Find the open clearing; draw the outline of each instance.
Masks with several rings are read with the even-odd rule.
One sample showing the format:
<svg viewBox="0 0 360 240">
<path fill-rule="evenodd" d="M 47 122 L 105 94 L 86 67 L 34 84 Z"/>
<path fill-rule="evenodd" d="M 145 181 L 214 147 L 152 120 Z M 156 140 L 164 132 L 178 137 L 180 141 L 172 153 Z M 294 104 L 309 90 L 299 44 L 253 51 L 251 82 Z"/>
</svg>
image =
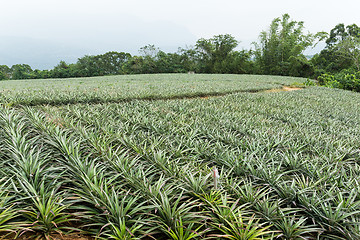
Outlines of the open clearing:
<svg viewBox="0 0 360 240">
<path fill-rule="evenodd" d="M 310 86 L 299 91 L 287 87 L 306 80 L 301 78 L 237 75 L 207 75 L 163 74 L 159 75 L 139 75 L 76 79 L 13 81 L 1 81 L 0 130 L 0 181 L 0 212 L 1 230 L 23 233 L 27 236 L 47 236 L 61 232 L 108 239 L 225 239 L 285 239 L 360 239 L 360 100 L 359 93 Z"/>
</svg>

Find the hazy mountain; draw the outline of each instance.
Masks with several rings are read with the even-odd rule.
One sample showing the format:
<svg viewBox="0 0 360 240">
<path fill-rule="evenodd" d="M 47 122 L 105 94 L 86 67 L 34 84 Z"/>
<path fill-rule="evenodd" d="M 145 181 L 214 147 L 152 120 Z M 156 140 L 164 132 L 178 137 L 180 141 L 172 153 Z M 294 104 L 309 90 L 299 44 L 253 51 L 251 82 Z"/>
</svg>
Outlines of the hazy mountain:
<svg viewBox="0 0 360 240">
<path fill-rule="evenodd" d="M 85 55 L 93 55 L 107 52 L 108 51 L 128 52 L 132 54 L 138 54 L 138 50 L 142 47 L 148 44 L 153 44 L 161 49 L 165 51 L 176 51 L 178 47 L 184 47 L 195 43 L 197 39 L 189 30 L 179 25 L 166 21 L 159 21 L 147 22 L 134 18 L 123 16 L 123 18 L 127 17 L 126 24 L 120 24 L 126 20 L 121 21 L 118 19 L 107 19 L 106 21 L 111 23 L 106 25 L 102 25 L 98 22 L 83 23 L 80 21 L 75 22 L 70 30 L 64 26 L 55 26 L 56 31 L 49 26 L 42 30 L 38 30 L 38 37 L 22 37 L 21 32 L 27 33 L 19 28 L 18 36 L 0 36 L 0 65 L 4 64 L 9 66 L 19 63 L 24 63 L 28 64 L 34 69 L 48 69 L 53 67 L 63 60 L 69 63 L 76 62 L 77 59 Z"/>
<path fill-rule="evenodd" d="M 17 64 L 28 64 L 34 69 L 48 69 L 54 67 L 61 60 L 68 62 L 74 62 L 83 55 L 91 53 L 89 49 L 83 48 L 79 48 L 69 45 L 56 42 L 49 40 L 45 40 L 21 37 L 0 37 L 0 65 L 4 64 L 10 66 Z"/>
</svg>

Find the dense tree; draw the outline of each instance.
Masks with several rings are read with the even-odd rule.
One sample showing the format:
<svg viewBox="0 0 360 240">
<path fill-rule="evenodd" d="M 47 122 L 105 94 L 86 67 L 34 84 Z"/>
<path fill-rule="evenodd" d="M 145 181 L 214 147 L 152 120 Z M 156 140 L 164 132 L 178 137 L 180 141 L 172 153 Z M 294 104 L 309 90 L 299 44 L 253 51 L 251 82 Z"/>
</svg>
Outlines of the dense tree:
<svg viewBox="0 0 360 240">
<path fill-rule="evenodd" d="M 152 44 L 149 44 L 145 46 L 140 48 L 139 52 L 141 56 L 145 58 L 147 57 L 152 59 L 156 59 L 157 56 L 160 50 L 159 48 Z"/>
<path fill-rule="evenodd" d="M 259 39 L 260 43 L 254 43 L 255 47 L 255 60 L 258 67 L 258 72 L 263 74 L 282 75 L 299 75 L 299 76 L 311 74 L 312 70 L 308 68 L 312 68 L 303 54 L 304 50 L 313 45 L 316 39 L 321 37 L 324 33 L 319 33 L 315 35 L 309 33 L 305 34 L 304 31 L 304 23 L 290 20 L 290 16 L 288 14 L 284 14 L 281 18 L 275 18 L 272 22 L 268 31 L 261 32 Z M 295 61 L 298 67 L 296 68 L 292 65 Z M 305 73 L 303 71 L 305 66 Z"/>
<path fill-rule="evenodd" d="M 125 74 L 139 74 L 143 73 L 144 65 L 144 61 L 143 57 L 139 56 L 133 56 L 124 64 L 122 68 L 122 72 Z"/>
<path fill-rule="evenodd" d="M 333 47 L 334 50 L 337 54 L 339 56 L 342 58 L 352 62 L 355 66 L 358 72 L 359 70 L 360 72 L 360 28 L 358 28 L 358 31 L 356 35 L 350 35 L 350 34 L 346 36 L 337 44 Z"/>
<path fill-rule="evenodd" d="M 195 48 L 197 52 L 199 60 L 198 64 L 198 68 L 199 72 L 213 73 L 220 72 L 224 72 L 220 67 L 225 65 L 224 62 L 229 61 L 229 56 L 230 58 L 232 51 L 238 46 L 238 41 L 234 37 L 229 34 L 223 35 L 217 35 L 212 38 L 208 39 L 200 38 L 196 43 Z"/>
<path fill-rule="evenodd" d="M 4 80 L 8 78 L 7 77 L 1 70 L 0 72 L 0 80 Z"/>
<path fill-rule="evenodd" d="M 131 57 L 131 54 L 123 52 L 119 52 L 111 51 L 99 56 L 96 60 L 98 63 L 98 67 L 99 65 L 101 75 L 110 75 L 121 74 L 122 72 L 122 68 L 123 64 L 127 62 Z"/>
<path fill-rule="evenodd" d="M 65 61 L 60 61 L 60 63 L 56 66 L 54 68 L 51 72 L 52 78 L 66 78 L 71 77 L 69 66 Z"/>
<path fill-rule="evenodd" d="M 345 40 L 349 37 L 360 37 L 360 28 L 355 24 L 349 25 L 345 27 L 346 26 L 342 23 L 341 23 L 337 25 L 330 31 L 329 37 L 326 40 L 326 44 L 327 44 L 326 48 L 330 48 Z"/>
<path fill-rule="evenodd" d="M 12 79 L 30 79 L 35 77 L 35 76 L 31 67 L 27 64 L 16 64 L 11 67 L 12 75 Z"/>
<path fill-rule="evenodd" d="M 185 68 L 185 67 L 183 63 L 183 57 L 177 53 L 166 53 L 162 51 L 157 52 L 156 62 L 156 66 L 157 72 L 162 73 L 181 73 L 189 71 Z"/>
<path fill-rule="evenodd" d="M 0 80 L 10 79 L 11 78 L 11 74 L 12 74 L 11 68 L 10 68 L 6 65 L 0 65 L 0 72 L 1 72 L 0 76 Z"/>
<path fill-rule="evenodd" d="M 253 64 L 251 60 L 251 55 L 249 51 L 243 50 L 241 51 L 233 51 L 227 55 L 227 56 L 224 60 L 215 62 L 214 65 L 214 72 L 217 73 L 228 73 L 237 74 L 252 73 L 252 70 Z"/>
<path fill-rule="evenodd" d="M 177 52 L 178 55 L 180 59 L 179 60 L 182 67 L 184 68 L 185 72 L 189 72 L 189 71 L 193 72 L 196 71 L 197 67 L 197 54 L 196 50 L 192 47 L 188 47 L 186 48 L 179 48 Z"/>
<path fill-rule="evenodd" d="M 102 72 L 102 70 L 98 61 L 99 56 L 94 56 L 86 55 L 85 57 L 79 58 L 76 64 L 75 71 L 77 76 L 82 77 L 99 76 L 103 75 Z"/>
<path fill-rule="evenodd" d="M 160 50 L 159 48 L 155 47 L 155 45 L 152 45 L 150 44 L 140 48 L 139 52 L 142 58 L 142 67 L 139 68 L 141 69 L 140 72 L 143 73 L 155 73 L 159 72 L 158 65 L 157 67 L 157 62 Z"/>
<path fill-rule="evenodd" d="M 112 51 L 104 54 L 92 56 L 87 55 L 81 58 L 79 58 L 76 64 L 71 64 L 67 66 L 61 63 L 54 69 L 54 74 L 62 73 L 66 75 L 67 74 L 73 77 L 81 77 L 98 76 L 107 75 L 124 74 L 123 70 L 124 66 L 131 58 L 131 54 L 123 52 L 118 52 Z"/>
<path fill-rule="evenodd" d="M 314 65 L 316 65 L 320 72 L 328 72 L 333 73 L 340 72 L 341 70 L 350 68 L 353 66 L 359 67 L 359 60 L 360 28 L 355 24 L 350 25 L 346 26 L 342 23 L 337 25 L 331 30 L 327 39 L 326 40 L 326 46 L 320 53 L 315 55 L 311 60 Z"/>
</svg>

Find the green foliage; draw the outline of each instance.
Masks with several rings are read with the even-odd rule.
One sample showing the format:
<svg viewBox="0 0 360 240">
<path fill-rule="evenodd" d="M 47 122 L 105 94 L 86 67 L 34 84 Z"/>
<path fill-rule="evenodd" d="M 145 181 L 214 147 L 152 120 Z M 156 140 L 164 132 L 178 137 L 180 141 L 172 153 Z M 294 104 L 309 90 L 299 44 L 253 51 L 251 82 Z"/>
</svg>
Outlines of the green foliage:
<svg viewBox="0 0 360 240">
<path fill-rule="evenodd" d="M 259 37 L 260 43 L 254 43 L 255 47 L 255 61 L 259 68 L 259 73 L 275 75 L 286 75 L 310 77 L 313 73 L 313 67 L 307 60 L 303 54 L 304 50 L 312 46 L 317 38 L 321 38 L 322 32 L 315 35 L 311 34 L 304 34 L 304 23 L 290 20 L 290 16 L 288 14 L 284 14 L 281 18 L 277 18 L 273 20 L 268 31 L 262 31 Z"/>
<path fill-rule="evenodd" d="M 304 85 L 307 86 L 316 86 L 316 83 L 313 81 L 309 79 L 306 80 L 308 81 L 305 81 Z"/>
<path fill-rule="evenodd" d="M 337 25 L 330 31 L 329 37 L 326 40 L 327 48 L 330 48 L 345 40 L 349 37 L 359 37 L 360 35 L 360 28 L 355 24 L 349 25 L 345 27 L 346 26 L 342 23 L 341 23 Z"/>
<path fill-rule="evenodd" d="M 167 235 L 170 239 L 179 240 L 186 240 L 195 239 L 203 234 L 201 230 L 204 224 L 202 223 L 205 216 L 195 210 L 200 206 L 196 201 L 190 199 L 186 200 L 182 198 L 182 193 L 175 197 L 177 198 L 172 199 L 168 197 L 164 194 L 160 194 L 160 199 L 154 202 L 154 206 L 157 212 L 154 215 L 154 223 L 160 231 Z"/>
<path fill-rule="evenodd" d="M 62 61 L 60 61 L 60 63 L 51 70 L 51 77 L 56 78 L 65 78 L 70 77 L 69 66 L 66 62 Z"/>
<path fill-rule="evenodd" d="M 239 52 L 233 50 L 238 46 L 238 41 L 234 37 L 229 34 L 223 35 L 217 35 L 212 38 L 208 39 L 201 38 L 197 42 L 195 47 L 197 56 L 197 60 L 198 64 L 197 69 L 198 72 L 207 73 L 245 73 L 249 72 L 249 64 L 250 56 L 248 52 L 244 50 Z"/>
<path fill-rule="evenodd" d="M 335 77 L 333 75 L 327 74 L 322 74 L 322 75 L 318 77 L 318 81 L 320 85 L 326 85 L 330 82 L 331 82 L 335 81 Z"/>
<path fill-rule="evenodd" d="M 29 105 L 50 104 L 57 105 L 73 103 L 86 103 L 117 102 L 128 101 L 134 98 L 141 99 L 162 99 L 192 97 L 207 95 L 213 96 L 246 91 L 258 91 L 275 88 L 281 88 L 282 85 L 290 85 L 295 81 L 304 81 L 307 79 L 295 78 L 285 78 L 268 76 L 246 75 L 220 75 L 214 74 L 210 75 L 188 74 L 159 74 L 147 75 L 134 75 L 110 76 L 87 78 L 70 79 L 67 81 L 61 81 L 49 79 L 42 80 L 22 81 L 1 81 L 0 86 L 4 92 L 0 97 L 0 101 L 11 104 L 12 106 L 24 104 Z"/>
<path fill-rule="evenodd" d="M 11 70 L 8 66 L 4 65 L 0 65 L 0 80 L 5 80 L 10 78 Z"/>
<path fill-rule="evenodd" d="M 339 72 L 342 70 L 350 68 L 355 65 L 359 71 L 359 46 L 360 28 L 355 24 L 349 25 L 345 27 L 343 23 L 337 25 L 331 30 L 327 39 L 326 40 L 326 47 L 320 53 L 315 55 L 311 61 L 319 69 L 332 74 Z"/>
<path fill-rule="evenodd" d="M 0 65 L 0 80 L 2 80 L 9 79 L 11 76 L 11 72 L 12 72 L 10 68 L 8 66 L 4 65 Z"/>
<path fill-rule="evenodd" d="M 198 40 L 196 44 L 196 48 L 200 63 L 199 70 L 201 72 L 215 73 L 217 69 L 222 62 L 226 60 L 229 55 L 238 44 L 234 37 L 228 34 L 224 35 L 217 35 L 212 38 L 208 39 L 204 39 L 202 38 Z"/>
<path fill-rule="evenodd" d="M 132 56 L 128 53 L 111 51 L 113 52 L 108 52 L 102 55 L 100 55 L 98 59 L 100 67 L 102 72 L 100 73 L 103 75 L 111 75 L 122 74 L 123 72 L 122 67 L 131 57 Z"/>
<path fill-rule="evenodd" d="M 0 80 L 4 80 L 8 78 L 7 77 L 1 70 L 0 72 Z"/>
<path fill-rule="evenodd" d="M 256 50 L 236 50 L 239 42 L 235 37 L 229 34 L 216 35 L 208 39 L 202 38 L 198 39 L 194 47 L 181 48 L 175 53 L 166 53 L 154 45 L 150 44 L 140 48 L 138 56 L 123 52 L 117 52 L 113 51 L 98 55 L 87 55 L 78 59 L 76 63 L 69 64 L 62 61 L 51 70 L 32 70 L 30 66 L 25 64 L 16 64 L 10 68 L 5 65 L 0 65 L 0 80 L 13 79 L 38 79 L 84 77 L 130 74 L 181 73 L 210 73 L 233 74 L 257 74 L 290 76 L 312 78 L 316 78 L 325 73 L 332 74 L 338 73 L 342 70 L 354 68 L 360 71 L 360 28 L 355 24 L 350 25 L 338 24 L 328 33 L 320 32 L 315 34 L 305 33 L 304 22 L 291 20 L 289 14 L 285 14 L 280 18 L 276 18 L 271 22 L 269 30 L 260 32 L 259 42 L 254 44 Z M 326 47 L 320 53 L 315 55 L 310 59 L 303 54 L 305 50 L 316 45 L 318 41 L 326 40 Z M 343 87 L 339 81 L 328 82 L 329 86 L 350 89 L 357 89 L 357 86 L 349 87 Z M 357 84 L 354 77 L 348 77 L 344 82 Z"/>
<path fill-rule="evenodd" d="M 348 36 L 343 40 L 339 43 L 337 44 L 335 48 L 338 55 L 345 59 L 352 61 L 354 66 L 356 67 L 357 71 L 360 71 L 360 29 L 359 27 L 359 32 L 357 36 L 354 37 Z"/>
<path fill-rule="evenodd" d="M 334 88 L 338 88 L 360 92 L 360 74 L 359 70 L 358 72 L 350 70 L 344 70 L 334 75 L 326 74 L 322 74 L 322 75 L 318 77 L 319 84 L 328 87 Z"/>
<path fill-rule="evenodd" d="M 303 56 L 296 56 L 298 57 L 291 56 L 289 59 L 289 61 L 288 72 L 290 76 L 301 77 L 312 77 L 314 74 L 314 69 L 313 65 L 309 62 L 307 58 Z"/>
<path fill-rule="evenodd" d="M 275 239 L 359 239 L 359 228 L 356 224 L 360 219 L 359 184 L 357 180 L 359 173 L 359 99 L 354 92 L 314 87 L 292 92 L 255 92 L 263 89 L 276 88 L 296 82 L 303 83 L 307 79 L 265 76 L 163 74 L 155 75 L 120 76 L 65 80 L 1 81 L 5 97 L 15 102 L 13 107 L 0 106 L 0 137 L 1 179 L 7 179 L 0 187 L 0 219 L 3 232 L 18 236 L 27 232 L 35 237 L 52 237 L 56 233 L 65 234 L 72 231 L 79 231 L 100 239 Z M 215 190 L 213 174 L 214 168 L 218 169 L 219 183 Z M 212 98 L 213 88 L 225 95 Z M 112 90 L 119 94 L 111 99 L 108 95 Z M 54 89 L 66 89 L 70 89 L 49 93 Z M 59 103 L 56 107 L 43 103 Z M 103 88 L 95 90 L 100 81 Z M 164 98 L 153 102 L 147 100 Z M 96 104 L 86 104 L 102 100 Z"/>
<path fill-rule="evenodd" d="M 30 79 L 34 77 L 34 76 L 32 73 L 33 71 L 29 65 L 25 64 L 16 64 L 11 67 L 12 75 L 12 79 Z"/>
<path fill-rule="evenodd" d="M 12 195 L 9 184 L 9 180 L 3 179 L 1 179 L 0 182 L 0 234 L 1 234 L 5 237 L 13 233 L 25 226 L 25 224 L 26 223 L 17 221 L 17 217 L 19 217 L 19 213 L 12 198 Z"/>
</svg>

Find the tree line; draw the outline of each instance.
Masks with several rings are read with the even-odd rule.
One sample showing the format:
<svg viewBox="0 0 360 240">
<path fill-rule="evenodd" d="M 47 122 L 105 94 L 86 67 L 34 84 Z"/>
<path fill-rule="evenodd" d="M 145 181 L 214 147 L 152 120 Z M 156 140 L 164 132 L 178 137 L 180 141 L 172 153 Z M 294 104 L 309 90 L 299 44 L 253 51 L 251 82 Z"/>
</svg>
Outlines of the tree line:
<svg viewBox="0 0 360 240">
<path fill-rule="evenodd" d="M 0 80 L 9 79 L 65 78 L 74 77 L 85 77 L 124 74 L 167 73 L 184 73 L 188 72 L 207 73 L 254 74 L 293 76 L 319 79 L 319 83 L 332 87 L 337 87 L 354 90 L 358 88 L 349 88 L 349 82 L 357 82 L 360 75 L 360 28 L 355 24 L 350 25 L 338 24 L 328 33 L 322 32 L 314 34 L 305 32 L 304 22 L 291 20 L 289 14 L 285 14 L 281 17 L 275 18 L 271 23 L 269 29 L 260 33 L 258 41 L 253 43 L 254 49 L 246 50 L 236 50 L 240 42 L 230 34 L 218 35 L 208 39 L 200 38 L 193 47 L 179 48 L 177 52 L 167 53 L 152 45 L 148 45 L 141 48 L 138 55 L 133 55 L 129 53 L 112 51 L 107 53 L 93 56 L 88 55 L 78 59 L 76 63 L 70 64 L 62 61 L 51 70 L 33 70 L 28 64 L 17 64 L 10 67 L 0 64 Z M 325 40 L 326 45 L 321 52 L 310 57 L 304 55 L 305 50 Z M 343 79 L 348 79 L 343 83 Z"/>
</svg>

